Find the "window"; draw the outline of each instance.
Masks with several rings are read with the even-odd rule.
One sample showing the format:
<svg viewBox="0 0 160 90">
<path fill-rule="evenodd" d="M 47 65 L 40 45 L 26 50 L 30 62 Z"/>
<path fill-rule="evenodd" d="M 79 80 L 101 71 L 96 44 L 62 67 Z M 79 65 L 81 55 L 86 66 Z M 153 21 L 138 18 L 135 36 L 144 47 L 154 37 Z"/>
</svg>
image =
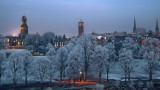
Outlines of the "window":
<svg viewBox="0 0 160 90">
<path fill-rule="evenodd" d="M 58 43 L 57 41 L 57 45 L 58 47 Z"/>
<path fill-rule="evenodd" d="M 62 41 L 62 45 L 63 47 L 63 43 Z"/>
</svg>

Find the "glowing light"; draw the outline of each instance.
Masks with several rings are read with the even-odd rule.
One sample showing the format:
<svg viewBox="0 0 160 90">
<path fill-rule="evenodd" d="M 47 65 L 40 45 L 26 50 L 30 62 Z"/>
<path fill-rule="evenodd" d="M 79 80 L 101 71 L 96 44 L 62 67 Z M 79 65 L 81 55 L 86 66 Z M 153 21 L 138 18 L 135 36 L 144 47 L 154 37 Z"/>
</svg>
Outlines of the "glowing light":
<svg viewBox="0 0 160 90">
<path fill-rule="evenodd" d="M 14 29 L 11 33 L 12 36 L 14 37 L 18 36 L 19 32 L 19 30 L 18 29 Z"/>
<path fill-rule="evenodd" d="M 57 41 L 57 45 L 58 47 L 58 43 Z"/>
<path fill-rule="evenodd" d="M 83 72 L 80 72 L 80 76 L 82 73 Z"/>
<path fill-rule="evenodd" d="M 103 37 L 101 36 L 97 36 L 98 39 L 101 39 Z"/>
</svg>

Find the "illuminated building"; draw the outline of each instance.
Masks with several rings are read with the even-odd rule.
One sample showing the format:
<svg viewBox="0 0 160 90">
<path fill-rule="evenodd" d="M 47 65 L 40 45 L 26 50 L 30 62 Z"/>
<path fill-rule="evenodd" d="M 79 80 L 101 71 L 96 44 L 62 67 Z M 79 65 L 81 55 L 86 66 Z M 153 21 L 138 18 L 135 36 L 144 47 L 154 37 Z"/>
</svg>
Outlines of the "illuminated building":
<svg viewBox="0 0 160 90">
<path fill-rule="evenodd" d="M 70 39 L 65 37 L 65 35 L 62 36 L 64 37 L 59 36 L 57 37 L 56 35 L 56 37 L 53 44 L 54 46 L 59 47 L 63 46 L 67 44 L 68 44 L 68 43 Z"/>
<path fill-rule="evenodd" d="M 20 32 L 19 36 L 6 36 L 4 37 L 8 39 L 7 42 L 8 46 L 10 49 L 15 48 L 22 48 L 23 42 L 23 41 L 25 37 L 28 33 L 27 19 L 25 16 L 22 16 L 22 23 L 20 27 Z"/>
</svg>

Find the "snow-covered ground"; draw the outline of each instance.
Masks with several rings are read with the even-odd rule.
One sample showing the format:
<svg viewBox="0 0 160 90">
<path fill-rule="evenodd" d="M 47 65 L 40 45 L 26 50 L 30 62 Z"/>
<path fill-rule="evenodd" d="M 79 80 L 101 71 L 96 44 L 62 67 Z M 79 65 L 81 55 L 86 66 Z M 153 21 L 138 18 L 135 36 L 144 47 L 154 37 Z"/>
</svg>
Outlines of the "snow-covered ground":
<svg viewBox="0 0 160 90">
<path fill-rule="evenodd" d="M 144 79 L 148 79 L 149 76 L 148 75 L 145 71 L 144 68 L 146 63 L 145 60 L 136 60 L 136 65 L 134 69 L 134 72 L 131 73 L 131 78 L 140 78 L 144 80 Z M 111 67 L 109 75 L 109 79 L 124 80 L 124 75 L 121 69 L 120 64 L 119 62 L 114 62 Z M 153 79 L 160 79 L 160 71 L 156 71 L 153 75 Z M 106 74 L 103 74 L 103 78 L 106 78 L 107 77 Z"/>
<path fill-rule="evenodd" d="M 20 51 L 18 52 L 26 51 L 26 49 L 3 49 L 3 51 L 11 53 L 11 52 Z"/>
</svg>

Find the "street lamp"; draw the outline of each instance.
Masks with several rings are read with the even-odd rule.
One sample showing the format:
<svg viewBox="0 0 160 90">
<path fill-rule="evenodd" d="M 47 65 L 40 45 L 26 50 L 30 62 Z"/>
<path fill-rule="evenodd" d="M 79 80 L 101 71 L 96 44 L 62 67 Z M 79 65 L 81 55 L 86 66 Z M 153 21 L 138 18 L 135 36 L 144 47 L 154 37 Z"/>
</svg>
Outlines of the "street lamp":
<svg viewBox="0 0 160 90">
<path fill-rule="evenodd" d="M 82 72 L 81 70 L 79 74 L 80 74 L 80 81 L 81 83 L 81 78 Z"/>
</svg>

